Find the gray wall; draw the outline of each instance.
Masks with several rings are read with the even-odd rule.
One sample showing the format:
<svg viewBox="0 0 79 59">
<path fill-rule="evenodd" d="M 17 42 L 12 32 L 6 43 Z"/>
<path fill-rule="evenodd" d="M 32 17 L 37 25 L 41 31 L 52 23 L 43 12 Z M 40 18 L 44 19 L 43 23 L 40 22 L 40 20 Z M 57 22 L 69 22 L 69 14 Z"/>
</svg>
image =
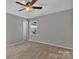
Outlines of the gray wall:
<svg viewBox="0 0 79 59">
<path fill-rule="evenodd" d="M 6 44 L 8 45 L 13 43 L 18 42 L 23 40 L 23 20 L 24 20 L 26 19 L 16 16 L 12 15 L 7 13 L 6 16 Z"/>
<path fill-rule="evenodd" d="M 38 29 L 39 32 L 39 38 L 38 36 L 36 37 L 35 37 L 31 35 L 30 36 L 31 39 L 29 40 L 33 41 L 42 42 L 50 44 L 54 44 L 66 47 L 72 48 L 73 46 L 73 11 L 71 8 L 70 10 L 66 10 L 66 11 L 59 12 L 49 15 L 48 15 L 41 17 L 32 19 L 35 20 L 33 19 L 39 20 L 39 26 L 38 24 L 39 30 Z"/>
</svg>

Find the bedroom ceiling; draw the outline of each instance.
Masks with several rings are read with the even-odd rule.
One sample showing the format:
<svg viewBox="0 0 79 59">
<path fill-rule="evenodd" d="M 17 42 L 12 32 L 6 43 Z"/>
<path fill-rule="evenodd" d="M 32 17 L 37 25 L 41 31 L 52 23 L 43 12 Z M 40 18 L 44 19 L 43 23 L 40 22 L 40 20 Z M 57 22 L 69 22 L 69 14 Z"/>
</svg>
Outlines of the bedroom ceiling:
<svg viewBox="0 0 79 59">
<path fill-rule="evenodd" d="M 27 12 L 26 10 L 19 12 L 17 11 L 20 9 L 22 9 L 22 6 L 19 5 L 14 2 L 19 1 L 24 1 L 22 0 L 6 0 L 7 5 L 6 8 L 7 13 L 8 13 L 19 16 L 26 18 L 31 18 L 39 16 L 43 16 L 44 15 L 53 13 L 65 10 L 73 8 L 73 3 L 72 5 L 73 1 L 74 0 L 39 0 L 35 3 L 37 4 L 41 4 L 43 7 L 43 9 L 41 10 L 34 10 L 30 12 Z M 24 0 L 26 1 L 28 0 Z M 30 1 L 31 0 L 29 0 L 29 1 Z"/>
</svg>

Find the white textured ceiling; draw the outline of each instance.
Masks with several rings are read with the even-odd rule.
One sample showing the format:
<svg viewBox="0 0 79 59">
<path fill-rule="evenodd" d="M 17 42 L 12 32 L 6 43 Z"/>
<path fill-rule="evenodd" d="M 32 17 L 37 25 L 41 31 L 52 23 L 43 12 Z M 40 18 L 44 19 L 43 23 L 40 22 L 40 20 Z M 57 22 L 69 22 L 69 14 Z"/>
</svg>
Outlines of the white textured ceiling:
<svg viewBox="0 0 79 59">
<path fill-rule="evenodd" d="M 57 12 L 65 10 L 70 9 L 73 7 L 72 2 L 73 4 L 73 0 L 39 0 L 35 3 L 38 4 L 42 4 L 46 5 L 45 7 L 44 5 L 42 10 L 34 10 L 31 12 L 27 12 L 26 10 L 19 12 L 17 11 L 23 7 L 15 3 L 17 1 L 24 1 L 22 0 L 6 0 L 7 2 L 7 13 L 8 13 L 19 16 L 26 18 L 31 18 L 44 15 Z"/>
</svg>

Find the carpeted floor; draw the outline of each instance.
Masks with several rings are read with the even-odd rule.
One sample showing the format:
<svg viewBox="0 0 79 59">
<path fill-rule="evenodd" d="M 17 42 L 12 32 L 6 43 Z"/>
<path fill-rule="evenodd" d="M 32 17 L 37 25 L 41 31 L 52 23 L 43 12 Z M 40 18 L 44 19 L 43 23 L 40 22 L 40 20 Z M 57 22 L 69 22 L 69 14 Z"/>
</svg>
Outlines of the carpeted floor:
<svg viewBox="0 0 79 59">
<path fill-rule="evenodd" d="M 16 44 L 12 46 L 7 47 L 6 50 L 7 51 L 6 54 L 6 59 L 73 59 L 72 56 L 73 58 L 72 54 L 72 50 L 67 49 L 53 46 L 48 45 L 39 43 L 31 42 L 22 42 L 24 43 Z"/>
</svg>

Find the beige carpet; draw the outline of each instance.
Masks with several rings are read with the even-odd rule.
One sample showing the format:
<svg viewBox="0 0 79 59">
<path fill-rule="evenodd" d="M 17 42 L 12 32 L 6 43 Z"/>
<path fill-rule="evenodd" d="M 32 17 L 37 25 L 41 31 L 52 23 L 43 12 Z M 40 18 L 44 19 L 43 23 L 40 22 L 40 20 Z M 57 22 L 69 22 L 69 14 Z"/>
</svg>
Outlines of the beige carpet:
<svg viewBox="0 0 79 59">
<path fill-rule="evenodd" d="M 70 50 L 58 47 L 48 45 L 44 44 L 37 43 L 33 42 L 25 42 L 11 46 L 7 47 L 6 50 L 7 51 L 6 54 L 6 56 L 7 54 L 6 59 L 73 59 L 72 56 L 72 50 Z"/>
</svg>

